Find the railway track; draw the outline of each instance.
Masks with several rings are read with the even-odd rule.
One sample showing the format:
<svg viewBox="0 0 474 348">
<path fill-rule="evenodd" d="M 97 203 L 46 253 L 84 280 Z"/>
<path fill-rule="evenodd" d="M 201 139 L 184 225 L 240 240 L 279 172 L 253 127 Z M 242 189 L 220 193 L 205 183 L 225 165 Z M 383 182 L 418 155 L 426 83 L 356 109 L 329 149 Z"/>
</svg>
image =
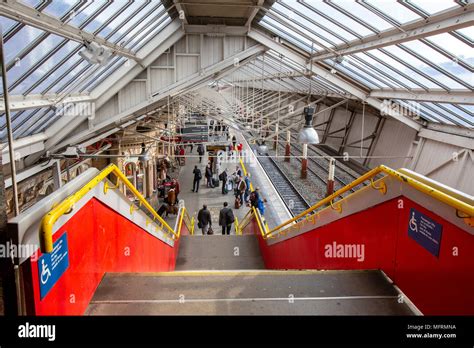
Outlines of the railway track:
<svg viewBox="0 0 474 348">
<path fill-rule="evenodd" d="M 276 162 L 270 157 L 263 155 L 257 157 L 261 165 L 287 207 L 293 216 L 295 216 L 301 213 L 311 207 L 310 203 L 306 201 L 303 197 L 291 182 L 291 181 L 281 170 Z"/>
</svg>

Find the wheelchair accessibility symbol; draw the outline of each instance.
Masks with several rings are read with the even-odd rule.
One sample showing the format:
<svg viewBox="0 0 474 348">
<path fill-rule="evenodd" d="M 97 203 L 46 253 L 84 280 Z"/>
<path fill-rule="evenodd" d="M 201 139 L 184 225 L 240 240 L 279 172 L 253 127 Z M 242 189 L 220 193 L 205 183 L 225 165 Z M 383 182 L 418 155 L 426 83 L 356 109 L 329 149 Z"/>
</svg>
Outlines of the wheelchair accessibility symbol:
<svg viewBox="0 0 474 348">
<path fill-rule="evenodd" d="M 37 268 L 38 280 L 40 291 L 40 298 L 43 299 L 59 280 L 69 267 L 69 256 L 67 238 L 67 234 L 66 232 L 53 243 L 53 250 L 49 253 L 45 253 L 38 258 Z"/>
<path fill-rule="evenodd" d="M 47 282 L 51 276 L 51 273 L 45 262 L 45 261 L 43 258 L 41 269 L 42 267 L 41 276 L 41 282 L 43 285 L 47 283 Z"/>
<path fill-rule="evenodd" d="M 412 231 L 417 232 L 418 232 L 418 226 L 414 211 L 412 211 L 412 216 L 409 222 L 409 226 Z"/>
</svg>

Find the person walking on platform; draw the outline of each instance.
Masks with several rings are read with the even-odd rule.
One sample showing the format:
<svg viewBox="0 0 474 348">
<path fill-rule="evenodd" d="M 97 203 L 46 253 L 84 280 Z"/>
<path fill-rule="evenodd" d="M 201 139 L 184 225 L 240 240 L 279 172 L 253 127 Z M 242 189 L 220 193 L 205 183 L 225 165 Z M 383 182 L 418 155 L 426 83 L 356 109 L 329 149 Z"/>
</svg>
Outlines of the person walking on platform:
<svg viewBox="0 0 474 348">
<path fill-rule="evenodd" d="M 206 166 L 205 173 L 207 187 L 215 188 L 212 182 L 212 172 L 211 165 L 209 164 Z"/>
<path fill-rule="evenodd" d="M 219 176 L 219 178 L 222 182 L 222 194 L 227 194 L 226 183 L 227 185 L 227 177 L 228 177 L 227 173 L 227 169 L 225 169 Z"/>
<path fill-rule="evenodd" d="M 205 151 L 204 146 L 201 144 L 199 144 L 197 150 L 197 151 L 199 155 L 199 163 L 202 163 L 202 156 L 204 155 Z"/>
<path fill-rule="evenodd" d="M 233 150 L 236 150 L 236 144 L 237 140 L 235 135 L 233 135 L 232 140 Z"/>
<path fill-rule="evenodd" d="M 255 191 L 253 191 L 250 195 L 250 206 L 253 207 L 258 208 L 258 202 L 260 198 L 259 190 L 258 186 Z"/>
<path fill-rule="evenodd" d="M 199 210 L 197 218 L 198 222 L 198 227 L 201 228 L 202 234 L 203 235 L 207 234 L 209 231 L 209 229 L 212 225 L 211 212 L 207 209 L 207 205 L 203 205 L 203 208 Z"/>
<path fill-rule="evenodd" d="M 192 191 L 194 192 L 198 192 L 199 187 L 199 183 L 202 177 L 201 171 L 196 165 L 193 171 L 194 177 L 193 183 L 193 187 Z"/>
<path fill-rule="evenodd" d="M 238 182 L 236 188 L 236 199 L 240 199 L 239 206 L 239 208 L 242 203 L 243 205 L 244 198 L 244 194 L 246 191 L 246 182 L 241 178 L 243 177 L 239 177 Z"/>
<path fill-rule="evenodd" d="M 230 231 L 233 223 L 235 219 L 233 212 L 231 208 L 228 208 L 228 203 L 224 201 L 224 208 L 220 210 L 219 219 L 219 225 L 222 226 L 222 235 L 226 235 L 224 234 L 230 235 Z"/>
<path fill-rule="evenodd" d="M 245 192 L 244 195 L 244 199 L 246 203 L 248 202 L 250 193 L 250 180 L 248 175 L 246 175 L 244 179 L 246 186 Z"/>
<path fill-rule="evenodd" d="M 172 179 L 172 188 L 176 189 L 175 190 L 176 197 L 176 201 L 179 202 L 179 200 L 178 196 L 180 192 L 180 187 L 179 183 L 177 179 Z"/>
<path fill-rule="evenodd" d="M 189 152 L 192 153 L 193 149 L 193 143 L 191 143 L 189 144 L 190 150 Z"/>
</svg>

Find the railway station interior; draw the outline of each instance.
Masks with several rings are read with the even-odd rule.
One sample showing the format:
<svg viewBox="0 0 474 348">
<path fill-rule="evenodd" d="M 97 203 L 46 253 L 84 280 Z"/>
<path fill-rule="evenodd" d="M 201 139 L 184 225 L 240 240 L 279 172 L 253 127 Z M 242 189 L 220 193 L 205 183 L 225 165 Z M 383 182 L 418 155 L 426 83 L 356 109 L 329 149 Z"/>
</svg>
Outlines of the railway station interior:
<svg viewBox="0 0 474 348">
<path fill-rule="evenodd" d="M 1 49 L 0 158 L 0 314 L 7 316 L 132 315 L 372 315 L 393 316 L 474 315 L 474 48 L 474 6 L 471 0 L 152 0 L 116 1 L 94 0 L 0 0 Z"/>
</svg>

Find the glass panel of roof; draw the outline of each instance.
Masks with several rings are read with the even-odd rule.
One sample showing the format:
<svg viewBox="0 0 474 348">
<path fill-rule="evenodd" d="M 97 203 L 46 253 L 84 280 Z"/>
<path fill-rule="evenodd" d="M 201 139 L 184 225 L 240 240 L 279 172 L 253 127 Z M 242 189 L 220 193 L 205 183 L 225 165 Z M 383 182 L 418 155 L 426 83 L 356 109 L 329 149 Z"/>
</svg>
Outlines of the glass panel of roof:
<svg viewBox="0 0 474 348">
<path fill-rule="evenodd" d="M 156 4 L 154 2 L 150 2 L 152 3 L 142 9 L 129 21 L 123 24 L 116 33 L 113 34 L 109 39 L 110 41 L 115 42 L 121 38 L 128 30 L 132 28 L 136 28 L 137 26 L 142 25 L 150 19 L 148 18 L 153 18 L 154 15 L 150 15 L 152 9 L 154 9 Z M 160 5 L 158 8 L 153 11 L 153 13 L 161 11 L 164 8 Z M 130 7 L 124 12 L 129 14 L 129 9 L 131 13 Z M 129 32 L 126 37 L 121 40 L 125 40 L 130 34 Z"/>
<path fill-rule="evenodd" d="M 468 38 L 472 41 L 474 41 L 474 26 L 473 26 L 465 28 L 456 30 L 458 32 L 459 32 Z"/>
<path fill-rule="evenodd" d="M 78 0 L 54 0 L 44 9 L 41 11 L 44 13 L 55 17 L 60 18 L 70 10 L 74 5 L 78 3 Z"/>
<path fill-rule="evenodd" d="M 376 84 L 376 83 L 364 74 L 363 74 L 359 71 L 358 71 L 352 66 L 351 65 L 344 61 L 343 63 L 339 64 L 335 64 L 330 60 L 325 60 L 326 63 L 331 66 L 338 71 L 342 72 L 355 80 L 372 89 L 376 89 L 381 88 L 381 86 Z"/>
<path fill-rule="evenodd" d="M 49 74 L 47 78 L 31 91 L 30 94 L 36 94 L 40 93 L 63 74 L 66 72 L 80 60 L 82 59 L 78 54 L 74 54 L 71 58 L 67 59 L 64 63 L 59 66 L 57 70 L 54 71 L 54 73 Z"/>
<path fill-rule="evenodd" d="M 338 22 L 343 24 L 360 35 L 365 36 L 373 34 L 373 32 L 355 21 L 349 17 L 343 14 L 320 0 L 309 0 L 305 2 Z"/>
<path fill-rule="evenodd" d="M 100 8 L 104 5 L 104 1 L 93 1 L 89 0 L 86 6 L 85 7 L 81 7 L 81 10 L 73 16 L 71 20 L 68 24 L 78 27 L 83 23 L 91 16 Z"/>
<path fill-rule="evenodd" d="M 93 33 L 111 17 L 121 8 L 125 5 L 126 5 L 126 1 L 114 1 L 106 8 L 92 21 L 83 28 L 84 30 L 88 32 Z"/>
<path fill-rule="evenodd" d="M 14 82 L 24 73 L 39 61 L 49 52 L 52 50 L 60 43 L 64 40 L 62 37 L 55 35 L 51 34 L 39 44 L 21 60 L 20 64 L 14 66 L 7 72 L 9 84 Z M 26 47 L 29 42 L 27 41 L 17 41 L 15 37 L 16 43 L 22 47 Z"/>
<path fill-rule="evenodd" d="M 134 49 L 134 51 L 137 51 L 142 47 L 151 39 L 156 35 L 165 27 L 171 22 L 171 19 L 167 16 L 162 22 L 157 25 L 153 24 L 156 27 L 152 27 L 136 35 L 126 46 L 127 48 Z"/>
<path fill-rule="evenodd" d="M 307 52 L 311 51 L 311 42 L 301 37 L 295 36 L 296 34 L 293 32 L 288 32 L 286 28 L 282 26 L 278 23 L 271 19 L 272 18 L 265 17 L 259 24 L 273 32 L 279 35 L 279 36 L 293 44 Z"/>
<path fill-rule="evenodd" d="M 393 27 L 392 24 L 386 21 L 358 3 L 352 0 L 340 0 L 333 3 L 353 15 L 364 21 L 371 20 L 367 24 L 374 27 L 378 30 L 381 31 L 389 29 Z"/>
<path fill-rule="evenodd" d="M 466 87 L 461 85 L 419 59 L 396 46 L 389 46 L 384 48 L 387 51 L 391 53 L 397 57 L 411 66 L 424 73 L 437 81 L 442 85 L 444 85 L 451 89 L 461 89 Z"/>
<path fill-rule="evenodd" d="M 43 1 L 40 0 L 20 0 L 20 2 L 24 3 L 24 4 L 29 6 L 31 7 L 35 7 Z"/>
<path fill-rule="evenodd" d="M 411 21 L 423 19 L 419 15 L 402 5 L 396 0 L 367 0 L 368 3 L 382 12 L 387 15 L 394 19 L 401 24 L 404 24 Z"/>
<path fill-rule="evenodd" d="M 345 30 L 338 25 L 331 21 L 321 16 L 315 12 L 309 12 L 308 7 L 300 3 L 290 0 L 281 1 L 291 7 L 295 10 L 294 18 L 296 18 L 300 15 L 297 12 L 305 14 L 309 17 L 314 21 L 318 23 L 344 38 L 348 41 L 352 41 L 358 38 Z M 324 31 L 324 36 L 327 33 Z M 272 6 L 274 6 L 278 3 L 276 3 Z M 320 31 L 323 29 L 319 29 Z"/>
<path fill-rule="evenodd" d="M 401 74 L 394 69 L 392 69 L 392 66 L 387 64 L 382 64 L 377 61 L 364 53 L 360 52 L 355 54 L 355 56 L 364 62 L 367 66 L 371 66 L 378 69 L 382 71 L 393 78 L 389 80 L 401 87 L 403 86 L 399 83 L 403 84 L 409 88 L 418 88 L 421 86 L 415 83 L 401 75 Z"/>
<path fill-rule="evenodd" d="M 474 48 L 466 44 L 462 41 L 457 39 L 453 36 L 447 33 L 444 33 L 428 37 L 428 40 L 434 43 L 446 51 L 447 51 L 455 56 L 459 59 L 464 61 L 474 66 Z"/>
<path fill-rule="evenodd" d="M 72 51 L 82 45 L 76 42 L 69 41 L 48 59 L 30 74 L 21 84 L 14 88 L 12 92 L 15 94 L 21 94 L 25 92 L 28 88 L 41 78 L 46 75 L 50 75 L 55 78 L 59 77 L 62 74 L 57 71 L 51 72 L 51 69 L 55 67 L 60 61 Z"/>
<path fill-rule="evenodd" d="M 302 16 L 291 11 L 287 8 L 275 2 L 271 9 L 276 9 L 293 20 L 294 24 L 298 24 L 300 29 L 306 32 L 308 29 L 312 31 L 320 34 L 326 39 L 324 40 L 317 36 L 309 32 L 307 33 L 317 42 L 321 42 L 325 46 L 333 47 L 335 43 L 335 45 L 339 45 L 345 42 L 340 40 L 340 39 L 325 31 L 311 22 L 302 17 Z"/>
<path fill-rule="evenodd" d="M 117 35 L 121 36 L 120 35 L 133 25 L 145 12 L 145 11 L 150 9 L 152 5 L 148 5 L 145 9 L 141 11 L 129 21 L 125 22 L 125 20 L 137 10 L 143 5 L 144 1 L 134 1 L 131 5 L 124 10 L 120 15 L 111 22 L 103 29 L 101 31 L 98 35 L 104 38 L 108 35 L 114 30 L 120 27 Z"/>
<path fill-rule="evenodd" d="M 18 23 L 18 22 L 2 16 L 0 16 L 0 25 L 3 33 L 5 33 L 14 25 Z"/>
<path fill-rule="evenodd" d="M 429 80 L 418 74 L 413 70 L 402 64 L 379 50 L 375 50 L 367 51 L 374 56 L 387 64 L 387 66 L 400 71 L 406 75 L 410 77 L 419 82 L 428 88 L 439 88 L 440 86 L 434 83 Z"/>
<path fill-rule="evenodd" d="M 25 25 L 15 34 L 13 38 L 5 42 L 4 46 L 5 62 L 9 63 L 14 60 L 21 51 L 26 48 L 26 43 L 30 43 L 34 41 L 37 37 L 45 32 L 37 28 Z M 25 45 L 18 43 L 20 42 L 25 43 Z M 17 64 L 22 62 L 20 60 Z"/>
<path fill-rule="evenodd" d="M 80 79 L 80 78 L 93 66 L 85 61 L 82 61 L 77 67 L 67 74 L 67 76 L 61 80 L 55 85 L 51 88 L 50 92 L 54 93 L 58 93 L 60 91 L 64 90 L 67 86 L 68 85 Z"/>
<path fill-rule="evenodd" d="M 458 7 L 458 6 L 454 1 L 438 0 L 409 0 L 409 2 L 413 4 L 429 14 L 434 14 L 441 11 L 454 7 Z"/>
<path fill-rule="evenodd" d="M 403 45 L 409 48 L 430 61 L 439 66 L 443 69 L 461 79 L 462 79 L 471 85 L 473 85 L 473 74 L 464 68 L 454 61 L 425 44 L 418 40 L 414 40 L 404 43 Z M 452 39 L 456 40 L 455 38 Z"/>
</svg>

